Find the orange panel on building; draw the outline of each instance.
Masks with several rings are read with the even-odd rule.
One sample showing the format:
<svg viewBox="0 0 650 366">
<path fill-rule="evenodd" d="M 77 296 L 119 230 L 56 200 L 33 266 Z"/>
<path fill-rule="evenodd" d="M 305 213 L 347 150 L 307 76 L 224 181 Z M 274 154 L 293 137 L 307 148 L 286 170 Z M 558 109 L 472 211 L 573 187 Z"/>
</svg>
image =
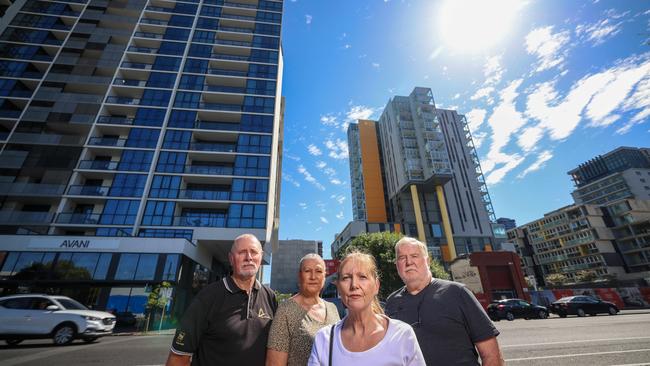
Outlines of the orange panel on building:
<svg viewBox="0 0 650 366">
<path fill-rule="evenodd" d="M 365 200 L 367 216 L 367 222 L 372 223 L 382 223 L 387 221 L 386 208 L 384 198 L 384 189 L 382 181 L 379 151 L 375 122 L 367 120 L 359 120 L 358 124 L 361 153 Z"/>
</svg>

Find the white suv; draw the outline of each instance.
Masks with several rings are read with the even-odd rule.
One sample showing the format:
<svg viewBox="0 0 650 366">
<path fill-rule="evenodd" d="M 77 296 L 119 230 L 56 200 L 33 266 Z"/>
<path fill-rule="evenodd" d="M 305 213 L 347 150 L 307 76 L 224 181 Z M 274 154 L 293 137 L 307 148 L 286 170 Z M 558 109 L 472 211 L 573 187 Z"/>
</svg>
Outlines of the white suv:
<svg viewBox="0 0 650 366">
<path fill-rule="evenodd" d="M 27 294 L 9 296 L 0 298 L 0 338 L 10 345 L 16 345 L 25 339 L 46 338 L 52 338 L 56 345 L 65 345 L 79 338 L 89 343 L 94 341 L 98 338 L 112 333 L 116 318 L 111 313 L 90 310 L 83 305 L 68 297 L 37 294 Z"/>
</svg>

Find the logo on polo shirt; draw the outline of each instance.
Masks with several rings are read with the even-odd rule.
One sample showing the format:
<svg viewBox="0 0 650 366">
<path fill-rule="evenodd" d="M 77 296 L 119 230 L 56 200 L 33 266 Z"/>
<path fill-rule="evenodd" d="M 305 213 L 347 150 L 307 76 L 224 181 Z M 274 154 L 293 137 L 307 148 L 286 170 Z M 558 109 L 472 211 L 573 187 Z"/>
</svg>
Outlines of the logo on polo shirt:
<svg viewBox="0 0 650 366">
<path fill-rule="evenodd" d="M 265 313 L 264 309 L 260 308 L 258 314 L 258 318 L 267 319 L 271 319 L 271 317 L 267 314 Z"/>
<path fill-rule="evenodd" d="M 185 333 L 184 331 L 180 331 L 176 337 L 175 343 L 182 346 L 184 345 L 184 341 Z"/>
</svg>

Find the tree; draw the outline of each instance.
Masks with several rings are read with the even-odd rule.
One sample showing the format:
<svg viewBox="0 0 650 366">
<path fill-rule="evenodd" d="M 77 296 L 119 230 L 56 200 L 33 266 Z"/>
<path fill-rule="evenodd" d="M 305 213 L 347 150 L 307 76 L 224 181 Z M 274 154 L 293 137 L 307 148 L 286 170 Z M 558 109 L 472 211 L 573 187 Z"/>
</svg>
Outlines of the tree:
<svg viewBox="0 0 650 366">
<path fill-rule="evenodd" d="M 292 297 L 292 294 L 281 293 L 277 291 L 274 291 L 276 296 L 276 299 L 278 303 L 281 303 Z"/>
<path fill-rule="evenodd" d="M 169 301 L 167 289 L 172 287 L 169 282 L 164 281 L 159 284 L 155 286 L 149 294 L 146 305 L 148 312 L 147 322 L 145 330 L 149 330 L 149 324 L 152 314 L 156 319 L 156 314 L 158 309 L 160 309 L 160 322 L 158 328 L 159 331 L 162 327 L 164 315 L 164 310 L 167 305 L 168 300 Z"/>
<path fill-rule="evenodd" d="M 564 275 L 560 273 L 552 273 L 554 274 L 550 274 L 545 277 L 545 283 L 549 286 L 559 286 L 565 284 L 567 281 L 567 277 Z"/>
<path fill-rule="evenodd" d="M 576 273 L 576 281 L 580 283 L 586 283 L 593 282 L 598 279 L 598 276 L 596 272 L 589 270 L 582 270 Z"/>
<path fill-rule="evenodd" d="M 393 292 L 403 286 L 403 283 L 397 272 L 395 261 L 395 252 L 394 248 L 395 244 L 402 236 L 401 234 L 386 232 L 378 233 L 365 233 L 355 238 L 338 253 L 339 259 L 342 259 L 347 254 L 353 251 L 359 251 L 369 254 L 374 257 L 377 263 L 381 286 L 380 285 L 379 299 L 385 299 Z M 437 260 L 431 258 L 430 266 L 433 276 L 437 278 L 449 279 L 449 275 Z"/>
</svg>

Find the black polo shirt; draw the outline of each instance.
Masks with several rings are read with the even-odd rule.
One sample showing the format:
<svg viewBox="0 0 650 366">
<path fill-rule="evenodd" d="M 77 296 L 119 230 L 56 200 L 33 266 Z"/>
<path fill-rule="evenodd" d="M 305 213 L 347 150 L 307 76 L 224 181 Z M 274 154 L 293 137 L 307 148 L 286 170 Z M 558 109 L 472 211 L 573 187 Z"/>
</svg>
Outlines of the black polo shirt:
<svg viewBox="0 0 650 366">
<path fill-rule="evenodd" d="M 456 282 L 434 279 L 431 283 L 416 295 L 411 295 L 404 287 L 390 295 L 386 302 L 386 313 L 389 317 L 401 320 L 412 325 L 427 365 L 432 366 L 436 365 L 447 366 L 451 365 L 478 366 L 478 354 L 475 348 L 475 343 L 497 336 L 499 333 L 474 295 L 462 284 Z"/>
<path fill-rule="evenodd" d="M 185 313 L 172 342 L 171 351 L 181 355 L 193 355 L 191 366 L 226 365 L 264 365 L 265 361 L 267 340 L 271 322 L 277 306 L 277 302 L 273 291 L 256 280 L 250 295 L 240 289 L 229 276 L 222 280 L 211 284 L 199 292 Z"/>
</svg>

